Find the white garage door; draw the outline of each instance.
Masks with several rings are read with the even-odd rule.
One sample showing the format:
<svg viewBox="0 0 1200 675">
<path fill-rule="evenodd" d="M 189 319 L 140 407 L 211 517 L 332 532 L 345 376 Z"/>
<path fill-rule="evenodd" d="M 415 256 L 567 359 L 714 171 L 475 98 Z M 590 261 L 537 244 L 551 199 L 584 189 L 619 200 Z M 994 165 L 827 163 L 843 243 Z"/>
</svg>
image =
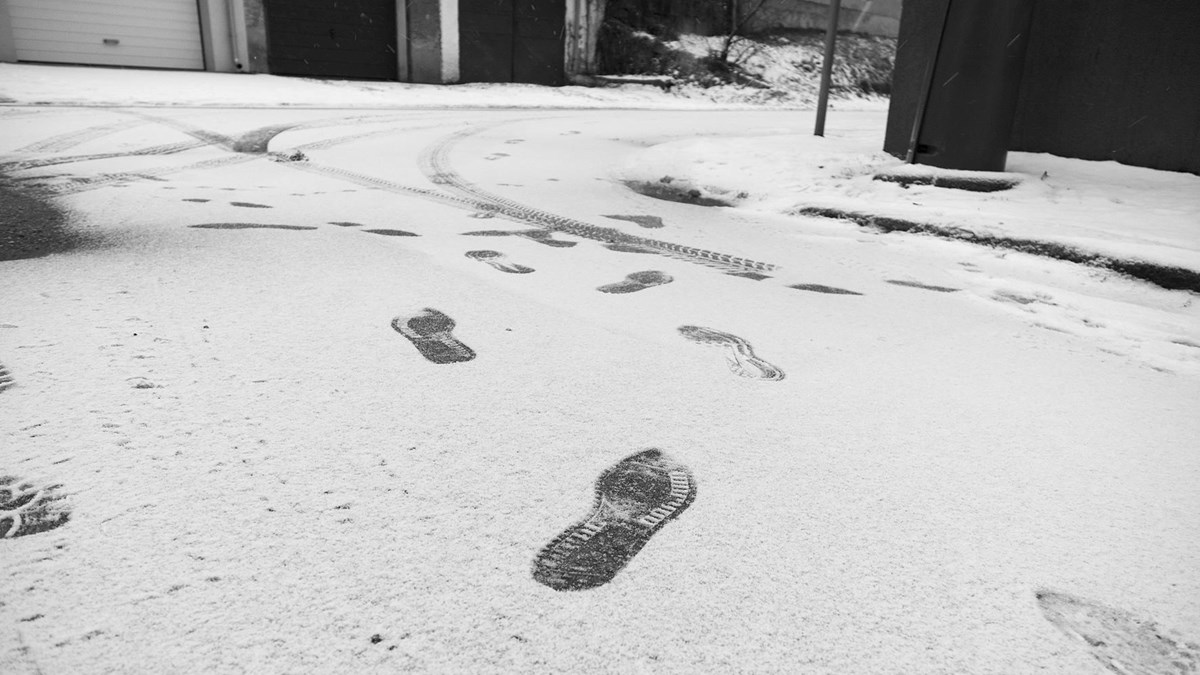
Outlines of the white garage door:
<svg viewBox="0 0 1200 675">
<path fill-rule="evenodd" d="M 204 69 L 197 0 L 8 0 L 17 58 L 22 61 L 190 69 Z"/>
</svg>

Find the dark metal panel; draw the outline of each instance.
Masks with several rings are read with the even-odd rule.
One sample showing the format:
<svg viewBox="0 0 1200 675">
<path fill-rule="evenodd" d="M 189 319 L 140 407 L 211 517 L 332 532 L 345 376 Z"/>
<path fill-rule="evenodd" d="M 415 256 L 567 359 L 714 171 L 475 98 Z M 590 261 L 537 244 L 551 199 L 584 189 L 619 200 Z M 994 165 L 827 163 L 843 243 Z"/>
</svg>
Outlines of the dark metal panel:
<svg viewBox="0 0 1200 675">
<path fill-rule="evenodd" d="M 460 64 L 460 82 L 513 82 L 513 0 L 459 0 Z"/>
<path fill-rule="evenodd" d="M 564 0 L 514 0 L 514 50 L 513 81 L 554 86 L 560 86 L 565 83 L 564 63 L 565 5 Z"/>
<path fill-rule="evenodd" d="M 459 11 L 460 41 L 460 77 L 462 82 L 522 82 L 557 86 L 565 83 L 564 66 L 565 0 L 460 0 Z"/>
<path fill-rule="evenodd" d="M 1200 3 L 1195 0 L 1059 0 L 1038 3 L 1011 148 L 1096 160 L 1109 160 L 1161 169 L 1200 173 L 1200 50 Z"/>
<path fill-rule="evenodd" d="M 918 117 L 919 131 L 913 157 L 915 163 L 954 169 L 982 171 L 1004 171 L 1027 48 L 1034 0 L 953 0 L 946 16 L 931 80 L 925 83 L 927 93 Z"/>
<path fill-rule="evenodd" d="M 266 0 L 269 68 L 273 74 L 395 80 L 397 76 L 395 0 Z"/>
<path fill-rule="evenodd" d="M 1133 165 L 1200 174 L 1200 66 L 1200 1 L 1184 0 L 1044 0 L 1035 6 L 1009 149 L 1096 160 L 1114 160 Z M 925 68 L 936 46 L 938 25 L 947 0 L 912 0 L 904 4 L 900 29 L 884 150 L 899 157 L 905 154 L 923 84 Z"/>
<path fill-rule="evenodd" d="M 884 146 L 884 151 L 899 157 L 904 157 L 907 151 L 917 110 L 920 103 L 929 67 L 934 57 L 942 21 L 949 0 L 912 0 L 904 4 L 897 45 Z"/>
</svg>

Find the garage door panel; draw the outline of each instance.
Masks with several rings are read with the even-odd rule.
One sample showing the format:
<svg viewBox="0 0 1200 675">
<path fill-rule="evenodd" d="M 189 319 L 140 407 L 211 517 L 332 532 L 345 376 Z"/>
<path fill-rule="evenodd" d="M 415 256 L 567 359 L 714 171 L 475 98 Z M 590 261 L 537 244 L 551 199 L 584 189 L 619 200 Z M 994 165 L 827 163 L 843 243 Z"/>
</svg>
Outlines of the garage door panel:
<svg viewBox="0 0 1200 675">
<path fill-rule="evenodd" d="M 380 25 L 368 25 L 344 23 L 315 21 L 295 21 L 273 30 L 270 35 L 272 39 L 286 38 L 285 42 L 307 36 L 328 36 L 329 31 L 333 30 L 335 34 L 340 33 L 356 35 L 361 39 L 387 40 L 395 33 L 395 26 L 387 27 Z"/>
<path fill-rule="evenodd" d="M 131 38 L 124 36 L 117 37 L 105 32 L 101 33 L 78 31 L 27 30 L 22 32 L 22 40 L 28 48 L 45 51 L 53 48 L 49 45 L 66 45 L 74 47 L 76 52 L 85 53 L 91 51 L 85 41 L 101 35 L 100 41 L 106 38 L 120 40 L 119 46 L 129 51 L 136 51 L 151 57 L 156 53 L 168 51 L 178 42 L 180 35 L 157 35 L 152 37 L 142 36 Z M 171 58 L 172 54 L 163 54 L 163 58 Z"/>
<path fill-rule="evenodd" d="M 109 28 L 123 32 L 142 32 L 148 36 L 175 35 L 190 37 L 196 25 L 184 22 L 166 23 L 153 17 L 135 17 L 114 26 L 106 15 L 93 12 L 66 13 L 62 12 L 38 12 L 14 19 L 14 26 L 26 30 L 61 30 L 65 32 L 79 32 L 92 33 L 104 28 Z"/>
<path fill-rule="evenodd" d="M 556 85 L 565 83 L 564 66 L 565 3 L 561 0 L 459 0 L 460 77 L 463 82 L 517 82 Z"/>
<path fill-rule="evenodd" d="M 268 40 L 268 64 L 271 72 L 276 74 L 395 80 L 397 76 L 397 68 L 395 0 L 266 0 L 264 5 L 266 12 Z"/>
<path fill-rule="evenodd" d="M 7 0 L 17 60 L 102 65 L 194 69 L 203 69 L 204 65 L 196 0 Z M 105 44 L 105 40 L 116 41 L 116 44 Z"/>
<path fill-rule="evenodd" d="M 562 43 L 561 39 L 537 39 L 523 36 L 518 42 L 517 52 L 514 56 L 514 81 L 557 86 L 565 83 L 564 67 L 561 49 Z"/>
</svg>

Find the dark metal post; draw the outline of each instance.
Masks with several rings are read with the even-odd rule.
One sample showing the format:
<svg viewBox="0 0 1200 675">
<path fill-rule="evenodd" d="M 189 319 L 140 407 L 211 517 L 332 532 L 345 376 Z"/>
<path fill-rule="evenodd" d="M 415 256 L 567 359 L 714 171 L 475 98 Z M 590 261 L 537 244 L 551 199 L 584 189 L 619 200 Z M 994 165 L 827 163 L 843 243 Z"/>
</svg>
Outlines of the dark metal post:
<svg viewBox="0 0 1200 675">
<path fill-rule="evenodd" d="M 825 45 L 816 115 L 816 121 L 814 135 L 819 136 L 824 136 L 825 121 L 836 37 L 841 0 L 830 0 L 829 22 L 826 33 Z"/>
<path fill-rule="evenodd" d="M 906 163 L 914 163 L 917 145 L 924 116 L 931 90 L 935 66 L 944 40 L 945 30 L 952 0 L 946 0 L 945 10 L 942 15 L 940 27 L 938 31 L 937 42 L 927 66 L 920 100 L 917 107 L 905 160 Z"/>
<path fill-rule="evenodd" d="M 959 170 L 982 171 L 1003 171 L 1016 110 L 1036 0 L 971 0 L 948 2 L 942 31 L 914 124 L 915 138 L 910 139 L 910 155 L 913 163 Z"/>
</svg>

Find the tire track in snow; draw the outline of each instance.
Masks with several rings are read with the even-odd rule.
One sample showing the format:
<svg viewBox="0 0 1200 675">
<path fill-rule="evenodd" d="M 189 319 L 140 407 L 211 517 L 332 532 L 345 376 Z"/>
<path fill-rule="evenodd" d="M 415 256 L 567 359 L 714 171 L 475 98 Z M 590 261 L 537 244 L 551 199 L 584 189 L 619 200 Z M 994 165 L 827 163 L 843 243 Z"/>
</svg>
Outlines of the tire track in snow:
<svg viewBox="0 0 1200 675">
<path fill-rule="evenodd" d="M 208 144 L 198 141 L 183 142 L 153 146 L 137 150 L 124 152 L 97 153 L 85 155 L 77 155 L 37 159 L 19 160 L 0 163 L 0 171 L 19 171 L 51 166 L 106 159 L 136 156 L 161 156 L 183 152 L 187 150 L 203 147 Z"/>
<path fill-rule="evenodd" d="M 487 191 L 469 182 L 455 172 L 448 158 L 449 151 L 461 140 L 480 131 L 486 127 L 473 127 L 454 132 L 434 143 L 423 151 L 419 161 L 421 169 L 432 182 L 467 199 L 486 205 L 495 214 L 599 242 L 643 249 L 655 253 L 711 267 L 732 274 L 751 274 L 763 278 L 758 273 L 776 270 L 777 265 L 665 241 L 629 235 L 617 229 L 598 226 L 535 208 Z"/>
<path fill-rule="evenodd" d="M 56 135 L 28 145 L 15 150 L 19 153 L 60 152 L 92 140 L 146 124 L 146 120 L 123 120 L 99 125 L 95 125 Z"/>
<path fill-rule="evenodd" d="M 58 196 L 66 196 L 104 187 L 116 183 L 158 178 L 158 177 L 188 170 L 201 170 L 222 167 L 252 161 L 260 157 L 254 155 L 235 155 L 231 156 L 215 158 L 180 166 L 151 168 L 135 172 L 126 172 L 100 175 L 91 177 L 75 177 L 60 183 L 27 183 L 19 187 L 29 190 L 35 194 Z"/>
</svg>

